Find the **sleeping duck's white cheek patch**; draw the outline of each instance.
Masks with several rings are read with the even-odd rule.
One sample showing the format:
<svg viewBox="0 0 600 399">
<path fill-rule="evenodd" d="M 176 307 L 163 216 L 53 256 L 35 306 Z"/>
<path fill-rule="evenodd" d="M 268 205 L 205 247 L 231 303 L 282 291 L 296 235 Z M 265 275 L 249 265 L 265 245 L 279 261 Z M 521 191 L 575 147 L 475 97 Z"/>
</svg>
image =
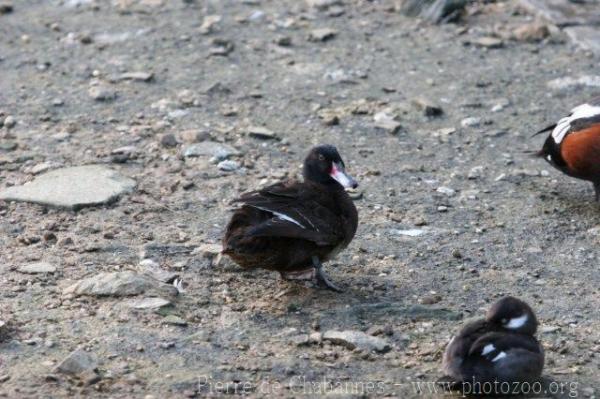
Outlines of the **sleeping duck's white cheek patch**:
<svg viewBox="0 0 600 399">
<path fill-rule="evenodd" d="M 516 318 L 511 319 L 507 325 L 507 328 L 512 329 L 517 329 L 523 326 L 527 322 L 528 318 L 527 314 L 524 314 L 523 316 Z"/>
</svg>

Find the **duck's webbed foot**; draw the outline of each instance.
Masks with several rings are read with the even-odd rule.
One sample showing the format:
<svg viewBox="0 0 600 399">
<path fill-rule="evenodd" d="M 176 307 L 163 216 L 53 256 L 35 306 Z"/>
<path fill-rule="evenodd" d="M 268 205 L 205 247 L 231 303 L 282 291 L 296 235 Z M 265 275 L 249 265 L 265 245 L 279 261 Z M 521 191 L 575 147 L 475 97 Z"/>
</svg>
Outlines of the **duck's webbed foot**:
<svg viewBox="0 0 600 399">
<path fill-rule="evenodd" d="M 324 273 L 323 267 L 320 261 L 317 256 L 313 256 L 312 261 L 313 259 L 313 264 L 316 271 L 316 279 L 319 284 L 333 291 L 338 292 L 342 292 L 344 291 L 328 279 L 329 278 L 325 272 Z"/>
</svg>

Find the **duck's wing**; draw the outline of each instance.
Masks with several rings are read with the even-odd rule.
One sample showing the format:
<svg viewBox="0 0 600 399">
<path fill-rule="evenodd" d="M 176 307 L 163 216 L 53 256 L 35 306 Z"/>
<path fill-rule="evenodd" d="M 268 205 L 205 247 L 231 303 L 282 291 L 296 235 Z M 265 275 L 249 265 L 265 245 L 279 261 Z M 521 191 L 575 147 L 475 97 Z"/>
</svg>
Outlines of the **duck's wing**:
<svg viewBox="0 0 600 399">
<path fill-rule="evenodd" d="M 466 362 L 467 374 L 478 380 L 489 381 L 493 380 L 504 381 L 518 381 L 523 382 L 534 381 L 540 377 L 544 362 L 544 353 L 542 347 L 534 337 L 521 334 L 503 333 L 490 333 L 483 336 L 474 343 Z"/>
<path fill-rule="evenodd" d="M 471 347 L 476 340 L 488 331 L 487 323 L 484 319 L 480 319 L 467 324 L 461 329 L 459 333 L 452 337 L 444 352 L 442 365 L 445 375 L 450 376 L 457 380 L 461 380 L 462 376 L 462 366 L 464 359 L 468 354 Z"/>
<path fill-rule="evenodd" d="M 515 351 L 526 351 L 534 353 L 540 353 L 541 347 L 535 338 L 521 334 L 510 334 L 506 333 L 492 332 L 482 336 L 473 343 L 469 351 L 469 356 L 479 356 L 493 363 L 505 358 L 511 353 Z"/>
<path fill-rule="evenodd" d="M 584 130 L 600 123 L 600 96 L 586 103 L 580 105 L 572 109 L 569 115 L 559 120 L 556 125 L 555 125 L 544 130 L 552 130 L 551 136 L 553 137 L 555 143 L 560 144 L 568 134 Z"/>
<path fill-rule="evenodd" d="M 273 236 L 305 239 L 324 246 L 329 245 L 337 245 L 344 235 L 339 227 L 340 221 L 338 216 L 321 203 L 318 194 L 311 191 L 302 183 L 279 183 L 261 190 L 248 193 L 243 195 L 233 202 L 241 203 L 245 206 L 252 207 L 271 214 L 272 217 L 248 230 L 248 236 L 261 237 Z"/>
</svg>

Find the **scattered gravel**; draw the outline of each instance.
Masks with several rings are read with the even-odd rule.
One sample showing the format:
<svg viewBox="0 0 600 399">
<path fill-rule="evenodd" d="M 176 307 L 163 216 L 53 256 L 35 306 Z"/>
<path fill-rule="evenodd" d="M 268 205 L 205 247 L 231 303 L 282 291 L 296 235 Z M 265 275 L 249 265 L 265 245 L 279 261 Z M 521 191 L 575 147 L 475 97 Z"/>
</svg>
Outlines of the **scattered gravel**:
<svg viewBox="0 0 600 399">
<path fill-rule="evenodd" d="M 544 138 L 530 136 L 598 93 L 598 61 L 595 52 L 597 3 L 560 0 L 446 1 L 266 0 L 180 1 L 152 0 L 101 1 L 85 0 L 0 2 L 0 180 L 0 267 L 2 279 L 0 325 L 0 397 L 69 397 L 133 398 L 242 396 L 216 383 L 253 384 L 246 396 L 295 397 L 299 382 L 382 382 L 385 392 L 366 396 L 417 398 L 409 383 L 440 379 L 440 355 L 451 336 L 473 314 L 482 314 L 500 295 L 519 295 L 534 307 L 541 323 L 538 335 L 546 350 L 545 379 L 577 382 L 579 396 L 598 395 L 599 368 L 598 271 L 600 218 L 590 185 L 565 176 L 524 151 L 539 150 Z M 319 143 L 335 144 L 360 187 L 350 193 L 361 216 L 356 238 L 337 258 L 323 265 L 333 281 L 347 289 L 343 294 L 316 289 L 312 283 L 287 282 L 271 271 L 245 271 L 221 254 L 221 239 L 233 205 L 231 201 L 244 192 L 301 175 L 301 163 L 309 147 Z M 262 381 L 282 389 L 267 396 L 260 391 Z M 571 15 L 555 12 L 559 2 Z"/>
</svg>

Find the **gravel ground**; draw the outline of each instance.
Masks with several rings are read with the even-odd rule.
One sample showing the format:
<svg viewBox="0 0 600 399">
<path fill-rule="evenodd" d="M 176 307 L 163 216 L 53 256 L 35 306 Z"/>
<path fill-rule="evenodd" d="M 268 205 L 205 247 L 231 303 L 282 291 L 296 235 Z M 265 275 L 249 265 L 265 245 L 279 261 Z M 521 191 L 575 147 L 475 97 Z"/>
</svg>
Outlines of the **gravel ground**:
<svg viewBox="0 0 600 399">
<path fill-rule="evenodd" d="M 16 201 L 0 202 L 0 396 L 12 398 L 88 396 L 118 398 L 206 397 L 229 394 L 282 397 L 309 397 L 324 393 L 351 396 L 438 397 L 428 392 L 418 395 L 412 382 L 436 381 L 445 344 L 464 319 L 481 315 L 491 302 L 506 294 L 524 298 L 536 311 L 542 327 L 539 336 L 547 351 L 545 377 L 562 385 L 562 397 L 597 397 L 600 387 L 599 255 L 600 217 L 590 184 L 568 178 L 523 151 L 540 148 L 543 139 L 529 137 L 599 90 L 564 79 L 595 75 L 599 59 L 573 47 L 559 29 L 536 22 L 513 1 L 471 3 L 459 24 L 434 25 L 402 15 L 392 1 L 163 1 L 15 0 L 12 12 L 0 11 L 0 190 L 23 184 L 50 170 L 96 163 L 134 179 L 137 187 L 114 202 L 75 211 Z M 218 245 L 230 211 L 229 201 L 243 192 L 298 174 L 304 154 L 316 143 L 335 143 L 361 187 L 354 195 L 361 219 L 355 240 L 326 270 L 346 292 L 339 294 L 281 281 L 274 272 L 243 272 L 226 259 L 217 260 Z M 179 296 L 170 284 L 176 276 L 184 282 Z M 330 7 L 312 8 L 310 3 L 333 3 Z M 331 331 L 351 331 L 334 340 Z"/>
</svg>

